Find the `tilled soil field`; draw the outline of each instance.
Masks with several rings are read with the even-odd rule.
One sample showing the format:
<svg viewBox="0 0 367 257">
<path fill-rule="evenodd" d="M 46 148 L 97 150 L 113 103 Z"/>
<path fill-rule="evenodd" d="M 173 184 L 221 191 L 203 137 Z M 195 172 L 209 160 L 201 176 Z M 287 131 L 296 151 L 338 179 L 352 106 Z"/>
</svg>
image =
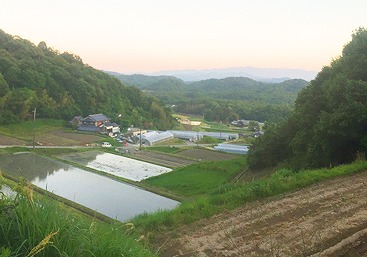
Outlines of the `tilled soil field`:
<svg viewBox="0 0 367 257">
<path fill-rule="evenodd" d="M 176 154 L 187 158 L 197 159 L 196 160 L 210 161 L 229 160 L 238 157 L 237 155 L 229 154 L 221 152 L 211 150 L 203 149 L 198 149 L 192 148 L 194 149 L 189 149 L 182 151 Z"/>
<path fill-rule="evenodd" d="M 343 177 L 324 182 L 307 188 L 278 197 L 259 201 L 247 204 L 242 207 L 181 228 L 161 238 L 160 252 L 162 256 L 198 256 L 202 257 L 209 256 L 283 257 L 287 256 L 338 257 L 344 256 L 355 257 L 367 257 L 367 171 L 351 176 Z"/>
<path fill-rule="evenodd" d="M 77 133 L 71 132 L 66 132 L 62 130 L 54 131 L 40 135 L 36 135 L 35 139 L 38 145 L 53 146 L 74 146 L 76 145 L 83 146 L 95 143 L 97 141 L 103 140 L 103 138 L 98 135 Z M 13 138 L 2 135 L 0 135 L 0 145 L 11 145 L 18 146 L 27 145 L 32 145 L 32 142 L 27 142 Z"/>
<path fill-rule="evenodd" d="M 179 157 L 180 156 L 175 156 L 169 155 L 162 153 L 153 152 L 145 151 L 136 151 L 138 152 L 134 152 L 134 157 L 140 160 L 145 161 L 146 161 L 158 164 L 165 166 L 171 167 L 173 168 L 186 166 L 195 163 L 195 161 Z"/>
<path fill-rule="evenodd" d="M 16 139 L 2 135 L 0 135 L 0 145 L 5 145 L 5 146 L 9 145 L 16 146 L 21 146 L 26 145 L 26 142 L 21 140 Z"/>
<path fill-rule="evenodd" d="M 103 138 L 98 135 L 77 133 L 70 132 L 66 132 L 62 130 L 58 130 L 48 133 L 47 133 L 41 136 L 37 136 L 36 141 L 43 145 L 48 145 L 53 146 L 51 145 L 62 146 L 69 146 L 78 145 L 82 146 L 90 144 L 92 144 L 97 141 L 101 141 Z"/>
</svg>

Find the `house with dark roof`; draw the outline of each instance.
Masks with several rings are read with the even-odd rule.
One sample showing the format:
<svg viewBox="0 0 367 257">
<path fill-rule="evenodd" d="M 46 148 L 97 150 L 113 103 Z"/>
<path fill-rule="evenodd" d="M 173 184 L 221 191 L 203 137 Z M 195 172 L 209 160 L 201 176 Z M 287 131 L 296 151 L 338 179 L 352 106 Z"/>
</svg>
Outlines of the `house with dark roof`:
<svg viewBox="0 0 367 257">
<path fill-rule="evenodd" d="M 120 128 L 118 124 L 114 123 L 112 123 L 110 118 L 103 114 L 94 114 L 90 115 L 85 118 L 78 116 L 74 117 L 70 122 L 73 126 L 77 128 L 78 131 L 93 132 L 97 132 L 107 134 L 111 136 L 116 135 L 114 134 L 120 133 Z"/>
<path fill-rule="evenodd" d="M 88 125 L 100 126 L 104 124 L 105 123 L 110 122 L 111 119 L 106 116 L 103 114 L 92 114 L 83 119 L 82 123 Z"/>
</svg>

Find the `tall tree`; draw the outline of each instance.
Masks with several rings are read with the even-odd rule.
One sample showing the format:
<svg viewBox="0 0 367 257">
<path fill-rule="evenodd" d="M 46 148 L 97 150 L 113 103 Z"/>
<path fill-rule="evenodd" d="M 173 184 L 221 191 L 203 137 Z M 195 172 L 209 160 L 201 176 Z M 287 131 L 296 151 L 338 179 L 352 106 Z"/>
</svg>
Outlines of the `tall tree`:
<svg viewBox="0 0 367 257">
<path fill-rule="evenodd" d="M 352 41 L 345 46 L 341 57 L 333 61 L 329 67 L 325 67 L 309 85 L 300 92 L 296 101 L 295 109 L 286 122 L 279 126 L 277 130 L 272 130 L 266 133 L 264 137 L 254 143 L 249 155 L 249 162 L 252 168 L 261 168 L 275 165 L 281 162 L 286 162 L 298 169 L 330 166 L 353 161 L 358 152 L 367 152 L 367 77 L 366 73 L 367 67 L 367 29 L 361 28 L 353 32 Z M 276 155 L 276 151 L 282 151 L 286 154 Z M 282 140 L 286 144 L 279 144 Z M 266 158 L 264 162 L 260 160 Z"/>
</svg>

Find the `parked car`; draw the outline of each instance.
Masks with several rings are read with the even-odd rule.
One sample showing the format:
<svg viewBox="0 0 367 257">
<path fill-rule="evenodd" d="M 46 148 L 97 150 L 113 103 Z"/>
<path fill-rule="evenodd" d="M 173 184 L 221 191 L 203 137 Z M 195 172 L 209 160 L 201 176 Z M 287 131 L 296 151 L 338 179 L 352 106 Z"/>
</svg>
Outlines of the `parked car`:
<svg viewBox="0 0 367 257">
<path fill-rule="evenodd" d="M 112 145 L 108 142 L 102 142 L 102 147 L 112 147 Z"/>
</svg>

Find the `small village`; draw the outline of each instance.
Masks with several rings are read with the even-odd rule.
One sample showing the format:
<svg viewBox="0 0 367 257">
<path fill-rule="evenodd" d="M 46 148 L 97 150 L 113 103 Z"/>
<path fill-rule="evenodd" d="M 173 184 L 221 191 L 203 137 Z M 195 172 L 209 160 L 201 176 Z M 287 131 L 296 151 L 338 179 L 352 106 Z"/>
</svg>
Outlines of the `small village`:
<svg viewBox="0 0 367 257">
<path fill-rule="evenodd" d="M 133 127 L 129 127 L 125 133 L 121 133 L 120 125 L 112 122 L 110 118 L 103 114 L 92 114 L 84 118 L 80 116 L 76 116 L 69 122 L 77 131 L 84 132 L 100 133 L 113 138 L 124 146 L 128 146 L 128 144 L 132 144 L 142 146 L 152 146 L 176 138 L 184 140 L 190 144 L 194 144 L 205 137 L 209 137 L 221 140 L 227 143 L 221 143 L 213 147 L 216 150 L 230 153 L 245 154 L 248 152 L 248 146 L 228 143 L 229 141 L 233 142 L 239 139 L 240 133 L 216 132 L 173 130 L 161 131 L 149 130 Z M 232 125 L 240 127 L 244 127 L 249 125 L 250 121 L 244 120 L 237 121 L 233 121 Z M 199 126 L 201 122 L 195 121 L 185 120 L 179 121 L 183 124 L 195 126 Z M 258 130 L 253 133 L 254 138 L 261 135 L 262 131 Z M 113 146 L 104 141 L 103 147 L 110 147 Z"/>
</svg>

